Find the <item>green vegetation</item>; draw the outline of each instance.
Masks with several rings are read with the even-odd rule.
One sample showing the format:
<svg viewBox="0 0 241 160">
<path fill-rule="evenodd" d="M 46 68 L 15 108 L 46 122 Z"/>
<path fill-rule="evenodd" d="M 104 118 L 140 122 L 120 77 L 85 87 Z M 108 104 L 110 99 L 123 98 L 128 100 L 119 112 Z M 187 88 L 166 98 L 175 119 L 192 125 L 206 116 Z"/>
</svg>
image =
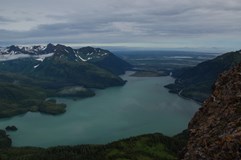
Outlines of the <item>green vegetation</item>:
<svg viewBox="0 0 241 160">
<path fill-rule="evenodd" d="M 123 85 L 125 83 L 122 79 L 115 75 L 111 73 L 92 64 L 80 61 L 80 62 L 66 60 L 62 59 L 58 56 L 54 56 L 49 58 L 42 62 L 40 66 L 33 71 L 30 76 L 34 78 L 34 79 L 45 80 L 49 81 L 48 87 L 55 88 L 60 88 L 70 86 L 74 86 L 78 85 L 80 86 L 84 86 L 88 88 L 104 88 L 112 86 Z"/>
<path fill-rule="evenodd" d="M 0 150 L 0 160 L 35 160 L 36 158 L 39 160 L 77 160 L 81 159 L 88 160 L 176 160 L 179 152 L 183 147 L 183 141 L 181 136 L 172 138 L 157 133 L 155 134 L 151 134 L 134 137 L 118 141 L 105 145 L 89 145 L 67 146 L 61 146 L 49 148 L 48 149 L 38 148 L 31 147 L 13 148 L 4 149 Z"/>
<path fill-rule="evenodd" d="M 41 111 L 39 112 L 55 115 L 60 114 L 66 112 L 65 107 L 66 109 L 66 105 L 64 104 L 56 104 L 56 100 L 54 100 L 50 99 L 52 100 L 43 101 L 39 106 L 38 111 Z"/>
<path fill-rule="evenodd" d="M 2 148 L 6 148 L 5 149 L 9 147 L 11 147 L 12 142 L 10 138 L 8 136 L 4 130 L 0 130 L 0 152 Z M 1 160 L 1 156 L 0 158 Z"/>
<path fill-rule="evenodd" d="M 112 54 L 107 55 L 104 59 L 97 61 L 93 61 L 92 63 L 111 72 L 112 73 L 117 75 L 124 74 L 126 70 L 130 70 L 132 67 L 132 65 L 131 65 L 125 61 L 116 56 Z"/>
<path fill-rule="evenodd" d="M 26 79 L 23 80 L 16 75 L 10 74 L 11 75 L 10 79 L 15 76 L 14 82 L 15 80 L 16 83 L 10 81 L 6 83 L 4 78 L 8 78 L 8 74 L 5 74 L 3 80 L 1 76 L 0 81 L 0 96 L 1 94 L 0 103 L 0 118 L 7 117 L 15 116 L 16 115 L 25 113 L 29 111 L 36 112 L 38 111 L 43 113 L 52 114 L 57 114 L 64 113 L 65 111 L 65 107 L 67 107 L 63 104 L 57 104 L 56 101 L 46 101 L 45 99 L 50 96 L 54 95 L 52 91 L 39 88 L 36 86 L 30 83 L 27 85 L 22 84 Z"/>
<path fill-rule="evenodd" d="M 23 74 L 21 75 L 16 73 L 2 72 L 0 74 L 0 118 L 6 117 L 10 117 L 16 115 L 25 113 L 29 111 L 46 113 L 51 114 L 59 114 L 65 112 L 66 105 L 47 102 L 44 100 L 49 97 L 88 97 L 93 96 L 96 94 L 89 89 L 85 88 L 80 90 L 81 87 L 77 86 L 84 86 L 96 88 L 104 88 L 112 86 L 121 85 L 125 83 L 122 79 L 102 69 L 100 69 L 90 64 L 82 64 L 65 62 L 59 61 L 60 62 L 52 61 L 46 61 L 45 63 L 50 63 L 49 65 L 45 65 L 37 70 L 33 73 Z"/>
<path fill-rule="evenodd" d="M 95 93 L 90 88 L 98 88 L 102 89 L 113 86 L 120 86 L 125 84 L 125 81 L 116 75 L 94 64 L 97 63 L 100 65 L 113 63 L 113 61 L 109 62 L 110 63 L 105 62 L 107 57 L 103 56 L 99 59 L 90 63 L 82 60 L 78 58 L 77 54 L 82 54 L 82 55 L 90 53 L 89 50 L 95 51 L 95 57 L 108 52 L 108 56 L 118 64 L 123 64 L 119 66 L 121 73 L 125 68 L 124 66 L 128 64 L 108 51 L 87 47 L 85 52 L 77 53 L 77 51 L 72 49 L 72 48 L 61 45 L 54 46 L 49 44 L 45 52 L 56 52 L 53 56 L 44 59 L 44 61 L 39 61 L 31 57 L 0 62 L 0 118 L 13 116 L 25 113 L 29 111 L 36 112 L 40 112 L 54 115 L 64 113 L 66 106 L 63 104 L 56 104 L 56 102 L 45 101 L 46 98 L 51 97 L 68 97 L 79 98 L 95 96 Z M 112 67 L 109 65 L 104 65 L 104 68 Z M 118 66 L 114 66 L 116 72 Z"/>
</svg>

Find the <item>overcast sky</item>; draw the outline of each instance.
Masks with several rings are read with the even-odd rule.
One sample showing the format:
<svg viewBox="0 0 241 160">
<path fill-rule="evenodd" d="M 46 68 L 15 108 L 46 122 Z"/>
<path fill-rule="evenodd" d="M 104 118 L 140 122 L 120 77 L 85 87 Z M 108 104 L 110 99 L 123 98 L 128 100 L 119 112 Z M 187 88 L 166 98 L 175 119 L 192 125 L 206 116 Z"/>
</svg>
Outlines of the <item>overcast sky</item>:
<svg viewBox="0 0 241 160">
<path fill-rule="evenodd" d="M 121 47 L 165 49 L 179 49 L 216 50 L 232 50 L 241 49 L 241 0 L 0 0 L 0 46 L 12 44 L 34 44 L 59 43 L 73 45 L 83 45 L 102 46 Z"/>
</svg>

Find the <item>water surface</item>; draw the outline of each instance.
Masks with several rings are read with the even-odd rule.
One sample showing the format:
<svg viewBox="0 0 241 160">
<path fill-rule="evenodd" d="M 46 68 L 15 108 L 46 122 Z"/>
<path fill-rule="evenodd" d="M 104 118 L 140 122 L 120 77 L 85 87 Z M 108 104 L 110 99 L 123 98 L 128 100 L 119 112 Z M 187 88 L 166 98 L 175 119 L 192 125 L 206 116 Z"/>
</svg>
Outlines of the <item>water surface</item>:
<svg viewBox="0 0 241 160">
<path fill-rule="evenodd" d="M 46 147 L 60 145 L 91 144 L 101 144 L 106 143 L 123 138 L 148 133 L 160 132 L 170 136 L 177 134 L 187 127 L 187 125 L 193 115 L 200 106 L 195 102 L 181 98 L 174 94 L 170 94 L 163 86 L 174 81 L 174 79 L 170 77 L 129 77 L 127 73 L 121 78 L 128 80 L 125 86 L 109 88 L 104 90 L 97 90 L 95 97 L 77 100 L 76 101 L 69 99 L 58 99 L 59 102 L 67 103 L 67 113 L 58 116 L 54 116 L 37 113 L 29 113 L 11 118 L 3 119 L 0 120 L 0 128 L 4 128 L 8 125 L 15 125 L 19 130 L 16 132 L 8 132 L 13 141 L 13 146 L 35 146 Z"/>
</svg>

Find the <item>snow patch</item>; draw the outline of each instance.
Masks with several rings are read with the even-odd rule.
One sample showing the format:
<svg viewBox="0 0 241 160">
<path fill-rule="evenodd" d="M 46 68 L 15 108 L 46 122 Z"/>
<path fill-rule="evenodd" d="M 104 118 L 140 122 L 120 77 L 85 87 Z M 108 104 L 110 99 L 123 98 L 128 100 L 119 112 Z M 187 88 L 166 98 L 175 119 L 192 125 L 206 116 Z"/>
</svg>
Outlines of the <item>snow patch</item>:
<svg viewBox="0 0 241 160">
<path fill-rule="evenodd" d="M 22 48 L 20 49 L 28 52 L 34 52 L 35 53 L 36 52 L 45 50 L 47 47 L 47 46 L 40 45 L 38 46 L 22 46 L 18 48 Z"/>
<path fill-rule="evenodd" d="M 105 53 L 100 56 L 105 56 L 109 54 L 107 53 Z"/>
<path fill-rule="evenodd" d="M 10 55 L 14 55 L 18 52 L 13 51 L 12 52 L 11 50 Z"/>
<path fill-rule="evenodd" d="M 78 55 L 79 59 L 80 59 L 85 62 L 86 61 L 88 60 L 82 58 L 82 57 Z"/>
<path fill-rule="evenodd" d="M 45 59 L 43 58 L 38 58 L 35 60 L 42 61 Z"/>
<path fill-rule="evenodd" d="M 91 53 L 87 53 L 87 56 L 90 56 L 94 54 L 92 51 Z"/>
<path fill-rule="evenodd" d="M 5 48 L 1 47 L 0 48 L 0 52 L 5 52 Z"/>
<path fill-rule="evenodd" d="M 46 46 L 40 46 L 41 51 L 42 50 L 44 50 L 48 47 Z"/>
<path fill-rule="evenodd" d="M 40 65 L 38 64 L 39 65 L 34 66 L 34 68 L 36 68 Z"/>
<path fill-rule="evenodd" d="M 7 53 L 8 51 L 8 49 L 6 48 L 1 47 L 0 49 L 0 53 Z"/>
</svg>

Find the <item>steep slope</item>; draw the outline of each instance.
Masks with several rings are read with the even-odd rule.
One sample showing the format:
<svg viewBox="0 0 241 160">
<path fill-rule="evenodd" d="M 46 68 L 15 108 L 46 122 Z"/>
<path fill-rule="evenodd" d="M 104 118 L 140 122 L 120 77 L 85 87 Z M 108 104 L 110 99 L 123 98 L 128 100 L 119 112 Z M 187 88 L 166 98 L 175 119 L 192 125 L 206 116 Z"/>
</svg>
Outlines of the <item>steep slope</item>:
<svg viewBox="0 0 241 160">
<path fill-rule="evenodd" d="M 89 61 L 88 62 L 92 63 L 113 73 L 118 75 L 123 74 L 124 74 L 126 70 L 131 69 L 132 67 L 130 64 L 118 57 L 114 55 L 114 54 L 107 50 L 100 49 L 100 48 L 85 47 L 83 48 L 78 49 L 78 53 L 82 54 L 85 59 Z"/>
<path fill-rule="evenodd" d="M 175 71 L 173 75 L 176 79 L 175 84 L 170 84 L 164 87 L 170 88 L 170 92 L 177 93 L 181 96 L 193 99 L 197 101 L 202 102 L 211 94 L 211 90 L 212 86 L 220 74 L 226 70 L 227 70 L 238 64 L 241 60 L 241 51 L 238 51 L 234 52 L 230 52 L 217 57 L 214 59 L 198 64 L 196 67 L 179 70 Z"/>
<path fill-rule="evenodd" d="M 76 51 L 69 47 L 66 47 L 62 45 L 57 45 L 53 56 L 47 58 L 36 67 L 30 73 L 31 77 L 42 79 L 48 80 L 54 82 L 50 85 L 57 87 L 66 86 L 73 86 L 75 85 L 84 86 L 88 88 L 106 88 L 106 87 L 122 85 L 125 83 L 122 79 L 115 75 L 105 70 L 90 63 L 84 62 Z"/>
<path fill-rule="evenodd" d="M 191 121 L 188 128 L 190 136 L 187 147 L 187 151 L 185 155 L 185 160 L 228 160 L 241 159 L 241 63 L 238 66 L 228 71 L 223 73 L 218 79 L 215 84 L 213 93 L 204 103 L 203 107 L 197 112 Z"/>
</svg>

